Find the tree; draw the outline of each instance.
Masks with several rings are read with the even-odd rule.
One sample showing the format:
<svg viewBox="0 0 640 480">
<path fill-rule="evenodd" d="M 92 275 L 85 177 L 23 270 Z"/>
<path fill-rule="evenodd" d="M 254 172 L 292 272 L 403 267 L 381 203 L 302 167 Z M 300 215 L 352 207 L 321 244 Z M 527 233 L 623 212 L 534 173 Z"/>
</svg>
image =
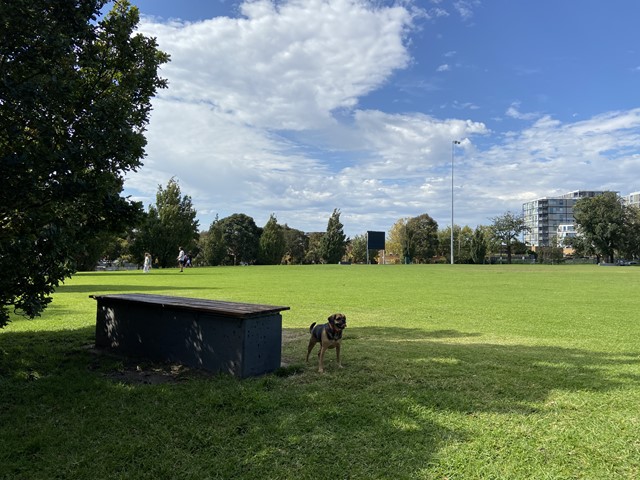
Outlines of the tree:
<svg viewBox="0 0 640 480">
<path fill-rule="evenodd" d="M 406 219 L 401 218 L 395 222 L 389 231 L 388 236 L 385 243 L 386 248 L 386 252 L 389 254 L 401 256 L 404 250 L 406 227 Z"/>
<path fill-rule="evenodd" d="M 308 247 L 305 253 L 304 262 L 308 264 L 317 264 L 322 263 L 322 240 L 326 234 L 323 232 L 313 232 L 308 235 Z"/>
<path fill-rule="evenodd" d="M 475 264 L 484 264 L 488 248 L 484 229 L 478 225 L 474 231 L 471 239 L 470 246 L 470 251 L 471 261 Z"/>
<path fill-rule="evenodd" d="M 468 263 L 472 262 L 471 253 L 471 243 L 473 235 L 473 231 L 467 224 L 463 227 L 456 225 L 454 227 L 454 257 L 455 263 Z M 450 262 L 451 246 L 451 228 L 449 225 L 446 229 L 438 231 L 438 243 L 436 255 L 442 257 L 446 257 Z"/>
<path fill-rule="evenodd" d="M 208 231 L 201 235 L 202 251 L 203 262 L 207 265 L 211 265 L 215 266 L 223 264 L 224 261 L 227 256 L 227 248 L 224 243 L 222 226 L 217 215 L 215 219 L 211 224 Z"/>
<path fill-rule="evenodd" d="M 283 229 L 277 222 L 276 216 L 272 213 L 267 223 L 264 227 L 260 236 L 258 258 L 260 264 L 267 265 L 273 265 L 280 264 L 282 261 L 286 246 Z"/>
<path fill-rule="evenodd" d="M 285 224 L 282 228 L 285 241 L 285 251 L 283 258 L 284 263 L 289 264 L 301 264 L 304 262 L 306 253 L 309 245 L 309 237 L 299 230 L 292 228 Z"/>
<path fill-rule="evenodd" d="M 340 210 L 335 208 L 328 222 L 326 233 L 322 238 L 321 243 L 321 256 L 325 263 L 337 263 L 341 261 L 346 251 L 347 238 L 343 231 L 343 225 L 340 221 Z"/>
<path fill-rule="evenodd" d="M 222 241 L 227 249 L 227 254 L 233 258 L 233 265 L 240 263 L 252 264 L 256 262 L 258 252 L 261 230 L 256 225 L 252 217 L 243 214 L 234 214 L 219 221 L 222 234 Z"/>
<path fill-rule="evenodd" d="M 513 248 L 518 236 L 528 230 L 522 215 L 518 215 L 507 211 L 504 215 L 495 217 L 491 219 L 493 223 L 490 227 L 491 229 L 492 235 L 496 241 L 504 245 L 507 253 L 507 263 L 511 265 L 511 260 Z"/>
<path fill-rule="evenodd" d="M 626 225 L 629 218 L 629 214 L 620 197 L 614 192 L 605 192 L 594 197 L 587 197 L 579 199 L 574 206 L 573 212 L 579 235 L 583 237 L 585 243 L 593 246 L 597 254 L 604 256 L 611 264 L 614 260 L 615 251 L 624 247 L 627 233 Z"/>
<path fill-rule="evenodd" d="M 640 208 L 633 206 L 627 206 L 627 218 L 624 241 L 620 251 L 621 255 L 629 259 L 638 259 L 640 256 Z"/>
<path fill-rule="evenodd" d="M 411 218 L 406 222 L 407 253 L 410 259 L 419 263 L 428 263 L 437 252 L 438 240 L 438 225 L 427 213 Z"/>
<path fill-rule="evenodd" d="M 564 262 L 564 253 L 563 248 L 556 245 L 549 246 L 541 246 L 536 249 L 537 262 L 543 264 L 559 264 Z"/>
<path fill-rule="evenodd" d="M 77 270 L 73 255 L 91 239 L 104 232 L 121 232 L 134 223 L 142 208 L 140 204 L 121 197 L 124 173 L 140 168 L 146 142 L 144 134 L 151 109 L 150 99 L 167 83 L 157 75 L 159 68 L 169 57 L 158 49 L 155 40 L 134 32 L 139 21 L 138 10 L 125 1 L 116 1 L 110 13 L 100 20 L 103 0 L 69 0 L 53 2 L 49 0 L 4 0 L 0 5 L 0 175 L 3 183 L 0 192 L 0 328 L 9 321 L 8 307 L 31 318 L 40 314 L 51 300 L 50 295 L 58 284 Z"/>
<path fill-rule="evenodd" d="M 176 257 L 180 246 L 188 253 L 192 254 L 198 238 L 198 231 L 199 223 L 196 219 L 197 212 L 193 207 L 191 197 L 187 195 L 182 196 L 178 181 L 172 177 L 167 184 L 166 189 L 159 185 L 156 197 L 156 205 L 149 205 L 149 211 L 146 220 L 142 226 L 137 237 L 137 242 L 143 249 L 137 248 L 136 252 L 145 251 L 150 252 L 161 268 L 177 265 Z"/>
</svg>

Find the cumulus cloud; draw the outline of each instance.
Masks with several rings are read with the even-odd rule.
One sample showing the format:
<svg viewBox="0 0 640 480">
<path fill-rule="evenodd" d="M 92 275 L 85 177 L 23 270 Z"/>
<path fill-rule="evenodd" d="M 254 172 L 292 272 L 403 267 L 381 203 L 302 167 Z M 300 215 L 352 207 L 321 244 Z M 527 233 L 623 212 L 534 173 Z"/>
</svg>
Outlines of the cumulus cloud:
<svg viewBox="0 0 640 480">
<path fill-rule="evenodd" d="M 269 0 L 243 2 L 240 8 L 243 18 L 220 17 L 195 23 L 177 22 L 159 24 L 150 19 L 142 22 L 140 31 L 158 38 L 161 48 L 172 54 L 172 59 L 163 72 L 170 81 L 171 89 L 162 95 L 184 102 L 207 102 L 220 112 L 229 113 L 242 122 L 263 128 L 299 130 L 322 127 L 333 121 L 331 111 L 342 108 L 353 108 L 360 97 L 379 87 L 393 71 L 407 65 L 409 56 L 403 43 L 404 33 L 412 21 L 411 13 L 403 7 L 374 8 L 367 3 L 355 0 L 293 0 L 277 4 Z"/>
<path fill-rule="evenodd" d="M 596 190 L 608 189 L 627 194 L 637 188 L 635 179 L 640 168 L 640 159 L 637 153 L 640 148 L 640 108 L 627 111 L 609 112 L 585 121 L 565 123 L 548 116 L 541 117 L 521 131 L 506 135 L 502 142 L 468 156 L 464 161 L 467 168 L 461 168 L 460 181 L 463 199 L 475 199 L 465 207 L 479 216 L 480 212 L 472 203 L 489 204 L 499 199 L 505 210 L 521 211 L 522 203 L 532 199 L 560 194 L 579 189 Z"/>
<path fill-rule="evenodd" d="M 154 201 L 157 188 L 175 176 L 198 210 L 202 228 L 207 228 L 217 212 L 222 217 L 238 212 L 249 214 L 262 226 L 274 212 L 280 222 L 306 231 L 323 230 L 333 209 L 340 208 L 347 233 L 352 236 L 370 229 L 387 229 L 399 218 L 427 212 L 445 227 L 450 217 L 451 162 L 455 160 L 456 223 L 475 225 L 508 210 L 518 211 L 524 201 L 566 190 L 612 188 L 624 192 L 639 187 L 626 185 L 640 170 L 640 110 L 612 112 L 570 124 L 539 113 L 523 113 L 518 102 L 511 104 L 505 115 L 521 120 L 525 128 L 499 137 L 482 122 L 456 118 L 441 119 L 413 111 L 392 113 L 359 107 L 362 98 L 389 82 L 395 71 L 409 67 L 411 60 L 407 47 L 414 17 L 411 9 L 401 6 L 385 7 L 363 0 L 260 0 L 241 3 L 239 18 L 218 18 L 192 23 L 173 20 L 165 23 L 146 17 L 140 30 L 157 38 L 160 48 L 172 55 L 172 61 L 161 70 L 171 85 L 154 100 L 144 169 L 127 177 L 127 192 L 148 205 Z M 472 103 L 460 103 L 467 112 L 479 109 Z M 476 3 L 458 1 L 458 7 L 472 8 Z M 425 90 L 437 88 L 430 84 L 419 85 Z M 462 142 L 452 150 L 453 139 Z"/>
</svg>

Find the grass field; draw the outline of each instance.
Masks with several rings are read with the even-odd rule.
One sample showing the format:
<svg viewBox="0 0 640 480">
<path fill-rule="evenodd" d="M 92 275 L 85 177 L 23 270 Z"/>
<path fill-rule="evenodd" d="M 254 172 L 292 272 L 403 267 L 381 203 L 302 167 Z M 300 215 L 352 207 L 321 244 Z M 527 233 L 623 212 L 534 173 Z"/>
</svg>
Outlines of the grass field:
<svg viewBox="0 0 640 480">
<path fill-rule="evenodd" d="M 80 273 L 59 289 L 43 317 L 30 321 L 17 318 L 0 333 L 0 478 L 47 479 L 511 479 L 640 479 L 640 268 L 583 266 L 346 266 L 312 266 L 211 268 L 141 272 Z M 288 366 L 275 374 L 245 380 L 97 354 L 88 347 L 93 343 L 96 305 L 89 294 L 144 292 L 290 306 L 283 314 L 283 360 Z M 343 369 L 337 369 L 333 350 L 325 358 L 326 374 L 317 373 L 316 355 L 308 366 L 304 363 L 308 325 L 341 311 L 349 318 L 343 342 Z"/>
</svg>

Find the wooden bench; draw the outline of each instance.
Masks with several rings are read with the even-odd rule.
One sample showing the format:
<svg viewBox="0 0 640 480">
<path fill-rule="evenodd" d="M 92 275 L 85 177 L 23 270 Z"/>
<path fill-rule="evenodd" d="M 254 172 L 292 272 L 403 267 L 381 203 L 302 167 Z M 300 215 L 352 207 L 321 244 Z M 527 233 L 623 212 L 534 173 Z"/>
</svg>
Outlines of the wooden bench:
<svg viewBox="0 0 640 480">
<path fill-rule="evenodd" d="M 230 373 L 241 378 L 264 374 L 276 370 L 281 364 L 282 320 L 280 312 L 291 307 L 252 304 L 147 294 L 113 294 L 109 295 L 91 295 L 97 302 L 96 331 L 96 347 L 155 361 L 169 361 L 214 372 Z"/>
</svg>

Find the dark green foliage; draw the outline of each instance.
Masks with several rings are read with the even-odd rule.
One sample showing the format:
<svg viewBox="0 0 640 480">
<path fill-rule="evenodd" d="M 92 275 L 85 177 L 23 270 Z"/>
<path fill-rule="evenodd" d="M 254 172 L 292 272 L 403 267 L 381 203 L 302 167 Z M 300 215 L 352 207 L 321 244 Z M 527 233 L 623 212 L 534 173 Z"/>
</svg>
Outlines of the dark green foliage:
<svg viewBox="0 0 640 480">
<path fill-rule="evenodd" d="M 227 249 L 227 253 L 231 257 L 233 266 L 241 263 L 252 264 L 256 262 L 258 252 L 261 230 L 256 225 L 252 217 L 243 214 L 234 214 L 221 220 L 219 227 L 222 233 L 222 242 Z"/>
<path fill-rule="evenodd" d="M 271 265 L 280 264 L 282 261 L 286 246 L 286 244 L 283 229 L 280 225 L 278 225 L 276 217 L 272 214 L 264 228 L 260 237 L 258 259 L 259 263 L 265 265 Z"/>
<path fill-rule="evenodd" d="M 580 233 L 583 238 L 582 243 L 586 250 L 590 245 L 598 256 L 603 256 L 610 262 L 614 261 L 615 251 L 624 247 L 627 230 L 628 209 L 622 202 L 621 198 L 614 192 L 606 192 L 600 195 L 579 199 L 574 207 L 574 216 Z"/>
<path fill-rule="evenodd" d="M 406 249 L 405 253 L 414 263 L 428 263 L 437 252 L 438 242 L 438 224 L 427 214 L 423 214 L 416 217 L 411 218 L 407 221 L 406 228 Z"/>
<path fill-rule="evenodd" d="M 343 231 L 343 225 L 340 221 L 340 210 L 335 208 L 328 222 L 326 234 L 321 238 L 320 250 L 321 256 L 324 263 L 337 263 L 341 261 L 346 251 L 346 236 Z"/>
<path fill-rule="evenodd" d="M 204 264 L 207 265 L 215 266 L 223 264 L 226 257 L 226 248 L 223 242 L 223 234 L 220 222 L 216 215 L 216 218 L 210 226 L 208 231 L 201 235 L 201 240 L 202 254 Z"/>
<path fill-rule="evenodd" d="M 49 296 L 57 284 L 77 270 L 76 259 L 90 254 L 90 241 L 105 232 L 120 233 L 136 222 L 142 206 L 121 196 L 124 173 L 140 168 L 146 142 L 144 133 L 151 108 L 150 98 L 167 83 L 157 75 L 159 66 L 169 60 L 168 56 L 158 50 L 155 40 L 134 33 L 139 19 L 138 10 L 124 1 L 116 2 L 109 16 L 98 21 L 104 0 L 4 0 L 0 6 L 0 179 L 0 327 L 8 321 L 8 306 L 29 317 L 39 315 L 49 302 Z"/>
<path fill-rule="evenodd" d="M 633 206 L 626 206 L 627 210 L 624 239 L 620 248 L 620 255 L 627 259 L 636 259 L 640 258 L 640 208 Z"/>
<path fill-rule="evenodd" d="M 470 253 L 471 251 L 471 259 L 474 264 L 482 264 L 484 263 L 488 248 L 488 246 L 483 229 L 481 227 L 477 227 L 474 231 L 471 240 Z"/>
<path fill-rule="evenodd" d="M 136 237 L 135 248 L 138 261 L 142 261 L 143 252 L 149 252 L 161 268 L 177 266 L 178 249 L 181 245 L 185 252 L 191 254 L 195 247 L 198 236 L 198 222 L 196 218 L 196 212 L 192 205 L 191 197 L 187 195 L 182 196 L 178 182 L 172 178 L 164 189 L 160 184 L 156 196 L 156 204 L 149 207 L 149 211 L 146 219 Z"/>
<path fill-rule="evenodd" d="M 283 258 L 283 262 L 287 264 L 302 264 L 305 259 L 305 255 L 309 245 L 309 237 L 302 231 L 292 228 L 285 224 L 282 228 L 285 242 L 285 252 Z"/>
<path fill-rule="evenodd" d="M 313 232 L 308 235 L 308 247 L 305 253 L 304 262 L 308 264 L 317 264 L 322 263 L 322 240 L 326 233 L 320 232 Z"/>
</svg>

